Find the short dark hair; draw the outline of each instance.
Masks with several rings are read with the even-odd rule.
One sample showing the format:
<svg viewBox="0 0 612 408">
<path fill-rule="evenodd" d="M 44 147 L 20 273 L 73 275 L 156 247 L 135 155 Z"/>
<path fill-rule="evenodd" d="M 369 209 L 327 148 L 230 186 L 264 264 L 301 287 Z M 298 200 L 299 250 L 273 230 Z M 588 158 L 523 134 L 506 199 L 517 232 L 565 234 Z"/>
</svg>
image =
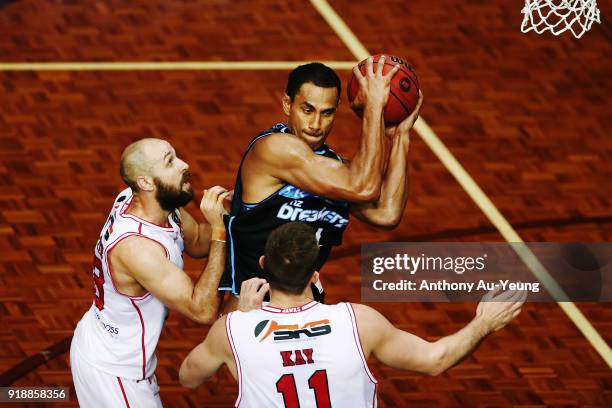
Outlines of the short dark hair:
<svg viewBox="0 0 612 408">
<path fill-rule="evenodd" d="M 295 68 L 289 75 L 285 92 L 290 98 L 292 102 L 296 95 L 304 83 L 311 83 L 319 87 L 330 88 L 334 87 L 337 89 L 338 99 L 339 100 L 341 93 L 341 83 L 340 79 L 334 70 L 319 62 L 313 62 L 307 64 L 301 65 Z"/>
<path fill-rule="evenodd" d="M 301 222 L 290 222 L 279 227 L 272 232 L 268 238 L 265 248 L 264 270 L 266 279 L 272 288 L 293 294 L 300 294 L 306 287 L 314 272 L 314 268 L 319 254 L 319 247 L 314 230 L 309 226 Z"/>
</svg>

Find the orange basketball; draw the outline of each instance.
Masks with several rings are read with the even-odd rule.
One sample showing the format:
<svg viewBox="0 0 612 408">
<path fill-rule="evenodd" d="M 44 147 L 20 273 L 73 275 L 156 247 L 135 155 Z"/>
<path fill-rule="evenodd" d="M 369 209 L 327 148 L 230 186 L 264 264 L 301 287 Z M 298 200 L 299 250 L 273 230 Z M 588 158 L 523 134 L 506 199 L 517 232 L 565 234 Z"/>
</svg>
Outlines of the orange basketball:
<svg viewBox="0 0 612 408">
<path fill-rule="evenodd" d="M 419 88 L 418 79 L 413 67 L 400 57 L 383 54 L 373 56 L 374 70 L 376 70 L 376 64 L 381 56 L 385 55 L 385 60 L 383 69 L 383 73 L 390 71 L 396 64 L 400 64 L 400 69 L 394 76 L 391 81 L 390 92 L 387 105 L 384 112 L 385 126 L 390 126 L 398 124 L 414 111 L 418 101 L 419 93 Z M 358 82 L 354 76 L 352 75 L 347 88 L 349 102 L 352 102 L 358 93 L 359 87 Z M 366 63 L 365 59 L 358 64 L 361 73 L 365 75 Z M 363 112 L 355 109 L 355 113 L 360 117 L 362 117 Z"/>
</svg>

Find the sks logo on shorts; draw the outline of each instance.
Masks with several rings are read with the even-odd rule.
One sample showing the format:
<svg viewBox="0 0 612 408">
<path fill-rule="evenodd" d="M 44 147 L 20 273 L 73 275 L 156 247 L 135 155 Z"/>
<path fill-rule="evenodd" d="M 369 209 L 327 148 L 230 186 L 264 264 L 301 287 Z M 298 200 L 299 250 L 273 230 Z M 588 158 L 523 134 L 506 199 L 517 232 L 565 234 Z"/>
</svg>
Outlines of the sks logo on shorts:
<svg viewBox="0 0 612 408">
<path fill-rule="evenodd" d="M 332 332 L 330 321 L 326 319 L 306 323 L 300 328 L 298 324 L 280 324 L 273 320 L 263 320 L 256 325 L 254 332 L 254 336 L 257 338 L 261 337 L 259 341 L 262 342 L 267 339 L 273 334 L 273 340 L 276 341 L 295 340 L 304 339 L 326 335 Z"/>
</svg>

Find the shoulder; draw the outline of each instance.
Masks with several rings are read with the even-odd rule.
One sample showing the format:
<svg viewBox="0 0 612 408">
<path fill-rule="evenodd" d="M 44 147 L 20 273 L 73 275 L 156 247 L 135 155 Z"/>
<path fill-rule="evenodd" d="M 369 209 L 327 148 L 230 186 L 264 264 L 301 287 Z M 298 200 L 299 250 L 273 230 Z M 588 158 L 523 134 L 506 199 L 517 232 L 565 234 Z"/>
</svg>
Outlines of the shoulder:
<svg viewBox="0 0 612 408">
<path fill-rule="evenodd" d="M 228 323 L 228 316 L 232 314 L 233 312 L 226 315 L 223 315 L 220 317 L 213 323 L 209 332 L 209 335 L 221 335 L 225 336 L 226 326 Z"/>
<path fill-rule="evenodd" d="M 374 334 L 378 333 L 388 325 L 390 324 L 386 317 L 372 307 L 366 305 L 355 303 L 347 303 L 354 313 L 357 325 L 365 332 Z"/>
<path fill-rule="evenodd" d="M 234 313 L 230 313 L 230 314 L 222 316 L 215 321 L 211 327 L 207 336 L 213 349 L 217 351 L 221 351 L 223 354 L 230 355 L 231 353 L 229 341 L 230 341 L 230 334 L 228 333 L 229 317 Z"/>
<path fill-rule="evenodd" d="M 376 319 L 380 317 L 384 318 L 378 311 L 371 307 L 363 304 L 355 303 L 347 303 L 348 307 L 352 309 L 352 310 L 355 315 L 356 319 L 366 320 Z"/>
<path fill-rule="evenodd" d="M 252 151 L 254 155 L 272 160 L 276 160 L 284 158 L 289 158 L 297 155 L 301 156 L 305 153 L 314 154 L 308 145 L 302 140 L 292 134 L 282 133 L 273 133 L 257 141 L 253 147 Z"/>
<path fill-rule="evenodd" d="M 393 328 L 389 321 L 379 312 L 373 308 L 362 304 L 348 303 L 349 307 L 354 311 L 357 328 L 364 353 L 368 356 L 390 332 L 389 330 Z"/>
<path fill-rule="evenodd" d="M 113 250 L 115 255 L 121 258 L 139 260 L 145 260 L 149 257 L 154 257 L 161 256 L 166 257 L 166 249 L 161 243 L 144 235 L 138 235 L 134 234 L 121 239 L 115 246 Z"/>
</svg>

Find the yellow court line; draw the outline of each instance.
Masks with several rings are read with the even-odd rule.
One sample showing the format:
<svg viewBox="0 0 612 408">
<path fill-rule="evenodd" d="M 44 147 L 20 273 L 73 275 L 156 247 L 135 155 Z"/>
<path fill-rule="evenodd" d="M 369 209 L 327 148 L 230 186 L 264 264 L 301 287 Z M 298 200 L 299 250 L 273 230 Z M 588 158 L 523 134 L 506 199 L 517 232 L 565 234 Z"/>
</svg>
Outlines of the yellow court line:
<svg viewBox="0 0 612 408">
<path fill-rule="evenodd" d="M 312 61 L 180 61 L 146 62 L 119 62 L 47 62 L 13 63 L 0 62 L 0 71 L 92 71 L 157 70 L 278 70 L 284 70 L 293 69 L 297 66 Z M 352 69 L 356 63 L 355 61 L 320 61 L 335 69 Z"/>
<path fill-rule="evenodd" d="M 568 299 L 568 297 L 506 219 L 429 126 L 424 119 L 419 118 L 415 124 L 414 128 L 432 151 L 450 172 L 505 239 L 513 248 L 521 259 L 555 299 L 561 308 L 610 367 L 612 368 L 612 351 L 609 346 L 573 302 L 558 301 Z M 371 55 L 331 6 L 324 0 L 309 0 L 312 4 L 359 61 Z"/>
</svg>

